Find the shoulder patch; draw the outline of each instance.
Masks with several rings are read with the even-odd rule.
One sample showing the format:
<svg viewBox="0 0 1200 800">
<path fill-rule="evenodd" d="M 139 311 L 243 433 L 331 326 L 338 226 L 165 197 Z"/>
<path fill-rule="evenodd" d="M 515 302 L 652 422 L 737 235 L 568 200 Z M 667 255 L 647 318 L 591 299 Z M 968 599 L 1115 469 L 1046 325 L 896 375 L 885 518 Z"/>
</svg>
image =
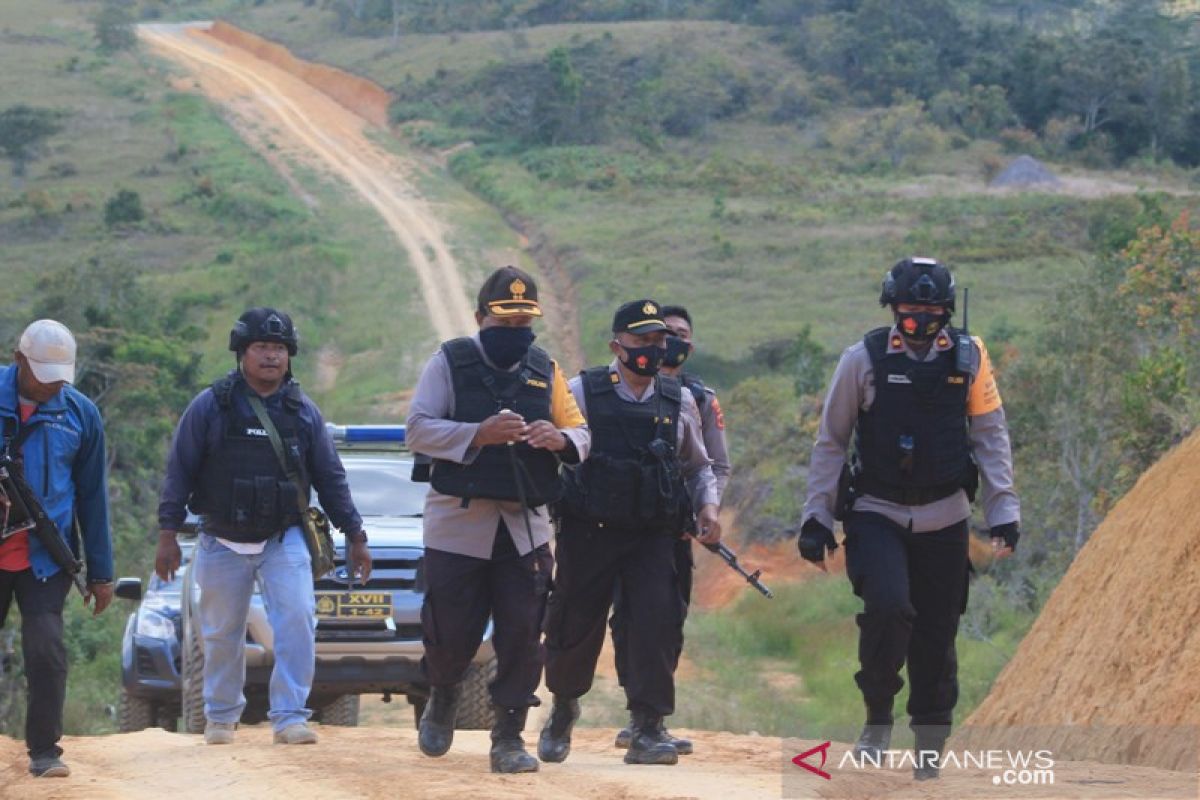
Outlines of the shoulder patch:
<svg viewBox="0 0 1200 800">
<path fill-rule="evenodd" d="M 724 430 L 725 426 L 725 421 L 723 411 L 719 401 L 714 392 L 712 394 L 712 407 L 716 424 L 718 429 Z"/>
</svg>

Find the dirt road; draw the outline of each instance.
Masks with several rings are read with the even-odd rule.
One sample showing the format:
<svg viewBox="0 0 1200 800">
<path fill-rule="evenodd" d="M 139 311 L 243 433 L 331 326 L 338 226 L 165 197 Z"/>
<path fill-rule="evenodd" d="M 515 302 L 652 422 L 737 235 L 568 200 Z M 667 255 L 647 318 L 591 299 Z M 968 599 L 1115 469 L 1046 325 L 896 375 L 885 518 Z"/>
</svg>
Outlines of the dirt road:
<svg viewBox="0 0 1200 800">
<path fill-rule="evenodd" d="M 440 759 L 427 759 L 417 752 L 414 732 L 407 728 L 319 729 L 323 740 L 315 747 L 281 747 L 270 745 L 270 732 L 261 725 L 239 731 L 239 741 L 232 747 L 204 747 L 200 736 L 153 731 L 98 737 L 67 737 L 63 744 L 74 774 L 66 780 L 38 780 L 27 777 L 22 743 L 0 737 L 0 797 L 27 800 L 151 800 L 226 797 L 241 800 L 339 800 L 343 798 L 435 798 L 617 800 L 703 798 L 717 800 L 763 800 L 767 798 L 1159 798 L 1196 798 L 1197 776 L 1151 768 L 1071 763 L 1054 765 L 1054 785 L 1035 789 L 995 784 L 992 771 L 968 770 L 947 774 L 938 783 L 913 783 L 908 768 L 859 772 L 837 768 L 847 746 L 835 743 L 828 751 L 829 781 L 789 763 L 793 755 L 821 743 L 707 732 L 691 732 L 698 750 L 675 767 L 630 767 L 611 746 L 611 729 L 579 730 L 572 754 L 564 764 L 543 765 L 539 774 L 499 777 L 488 772 L 486 732 L 459 732 L 451 753 Z"/>
<path fill-rule="evenodd" d="M 285 158 L 312 165 L 345 181 L 378 212 L 399 241 L 419 279 L 425 304 L 438 339 L 447 339 L 475 330 L 472 311 L 458 266 L 445 241 L 445 229 L 411 184 L 409 167 L 367 138 L 368 122 L 309 84 L 268 62 L 206 34 L 206 23 L 185 25 L 140 25 L 139 37 L 156 52 L 184 66 L 204 93 L 228 108 L 241 135 L 265 157 L 286 172 Z"/>
</svg>

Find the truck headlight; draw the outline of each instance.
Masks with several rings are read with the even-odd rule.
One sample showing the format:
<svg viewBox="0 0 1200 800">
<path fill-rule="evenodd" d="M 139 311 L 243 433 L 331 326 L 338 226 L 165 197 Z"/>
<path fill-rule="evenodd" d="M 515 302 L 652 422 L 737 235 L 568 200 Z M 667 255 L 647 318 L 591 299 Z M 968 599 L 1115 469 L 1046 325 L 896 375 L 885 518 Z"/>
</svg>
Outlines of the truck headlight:
<svg viewBox="0 0 1200 800">
<path fill-rule="evenodd" d="M 144 607 L 138 614 L 136 629 L 136 635 L 164 640 L 170 640 L 175 638 L 175 627 L 173 622 L 170 618 Z"/>
</svg>

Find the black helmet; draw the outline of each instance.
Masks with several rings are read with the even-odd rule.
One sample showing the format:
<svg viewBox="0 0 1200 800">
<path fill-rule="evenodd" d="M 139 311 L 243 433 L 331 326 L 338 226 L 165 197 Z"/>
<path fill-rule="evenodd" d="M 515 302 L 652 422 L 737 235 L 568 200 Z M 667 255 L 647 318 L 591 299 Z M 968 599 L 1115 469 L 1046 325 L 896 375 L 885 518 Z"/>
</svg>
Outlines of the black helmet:
<svg viewBox="0 0 1200 800">
<path fill-rule="evenodd" d="M 242 354 L 251 343 L 259 341 L 283 343 L 286 347 L 290 356 L 295 356 L 298 349 L 298 334 L 290 318 L 286 313 L 267 307 L 257 307 L 245 311 L 239 318 L 230 332 L 229 350 Z"/>
<path fill-rule="evenodd" d="M 881 306 L 909 303 L 941 306 L 953 313 L 955 306 L 955 280 L 948 268 L 934 258 L 910 257 L 896 263 L 884 276 L 880 300 Z"/>
</svg>

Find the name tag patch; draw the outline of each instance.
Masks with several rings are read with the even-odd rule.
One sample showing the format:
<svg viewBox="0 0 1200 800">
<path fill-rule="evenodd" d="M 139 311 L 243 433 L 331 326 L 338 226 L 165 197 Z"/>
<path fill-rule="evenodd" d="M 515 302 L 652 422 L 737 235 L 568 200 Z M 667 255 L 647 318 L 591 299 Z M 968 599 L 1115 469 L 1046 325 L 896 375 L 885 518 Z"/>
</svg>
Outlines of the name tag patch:
<svg viewBox="0 0 1200 800">
<path fill-rule="evenodd" d="M 888 376 L 887 382 L 891 384 L 911 384 L 912 382 L 907 375 L 891 373 Z"/>
</svg>

